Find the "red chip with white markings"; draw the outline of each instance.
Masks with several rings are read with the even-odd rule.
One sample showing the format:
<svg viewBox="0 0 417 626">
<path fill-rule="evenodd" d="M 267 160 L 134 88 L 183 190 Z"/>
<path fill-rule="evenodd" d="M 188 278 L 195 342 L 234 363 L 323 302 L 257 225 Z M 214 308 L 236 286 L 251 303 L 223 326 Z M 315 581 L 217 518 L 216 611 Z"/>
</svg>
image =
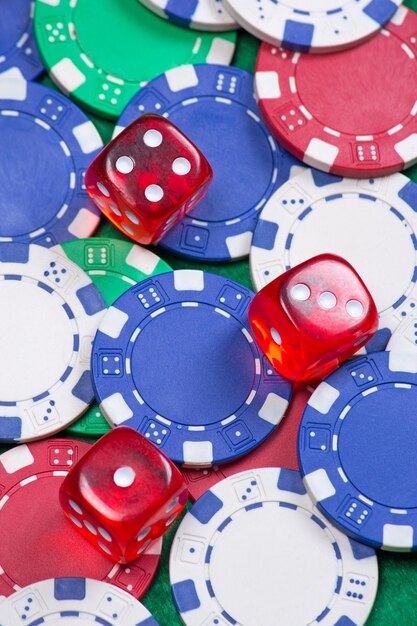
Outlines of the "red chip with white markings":
<svg viewBox="0 0 417 626">
<path fill-rule="evenodd" d="M 294 470 L 299 470 L 297 454 L 297 440 L 300 421 L 308 401 L 314 389 L 312 386 L 306 387 L 301 385 L 294 388 L 289 406 L 277 429 L 259 446 L 249 453 L 239 458 L 234 462 L 215 467 L 204 469 L 196 469 L 182 468 L 182 472 L 188 487 L 190 498 L 194 501 L 201 497 L 206 491 L 223 479 L 237 473 L 257 468 L 272 467 L 282 467 Z"/>
<path fill-rule="evenodd" d="M 9 596 L 19 588 L 41 580 L 56 577 L 82 577 L 91 578 L 114 584 L 137 598 L 143 596 L 153 579 L 159 563 L 162 541 L 156 541 L 146 553 L 127 566 L 116 565 L 97 550 L 77 532 L 65 517 L 60 506 L 58 494 L 61 484 L 69 469 L 92 445 L 85 442 L 66 439 L 50 439 L 13 448 L 0 455 L 0 526 L 1 530 L 0 553 L 0 595 Z"/>
<path fill-rule="evenodd" d="M 264 43 L 260 49 L 256 65 L 255 86 L 262 116 L 272 132 L 284 147 L 308 165 L 337 175 L 360 178 L 388 175 L 412 165 L 417 161 L 417 58 L 417 13 L 401 7 L 384 29 L 364 44 L 339 53 L 320 55 L 292 53 Z"/>
</svg>

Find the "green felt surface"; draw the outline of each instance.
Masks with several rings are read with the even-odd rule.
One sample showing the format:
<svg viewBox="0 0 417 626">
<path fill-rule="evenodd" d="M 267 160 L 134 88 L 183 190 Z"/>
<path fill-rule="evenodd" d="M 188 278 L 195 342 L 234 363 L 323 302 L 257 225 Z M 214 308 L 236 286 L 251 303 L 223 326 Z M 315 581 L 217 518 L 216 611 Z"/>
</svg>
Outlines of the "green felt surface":
<svg viewBox="0 0 417 626">
<path fill-rule="evenodd" d="M 417 554 L 395 554 L 379 552 L 380 576 L 379 592 L 373 612 L 368 622 L 368 626 L 409 626 L 417 622 Z M 143 600 L 145 604 L 162 626 L 180 626 L 182 622 L 175 609 L 170 590 L 168 568 L 169 551 L 177 523 L 165 537 L 164 546 L 160 568 L 153 584 Z M 251 287 L 248 262 L 242 261 L 231 264 L 221 264 L 211 265 L 200 263 L 193 263 L 188 260 L 177 258 L 161 250 L 159 255 L 175 269 L 188 268 L 192 267 L 216 272 L 234 279 L 248 287 Z M 244 33 L 240 33 L 234 64 L 249 71 L 254 71 L 258 43 L 255 39 Z M 105 142 L 111 138 L 113 124 L 90 114 Z M 104 219 L 96 235 L 124 238 L 122 234 Z M 414 167 L 404 173 L 416 180 L 417 168 Z M 417 11 L 417 0 L 411 0 L 406 4 Z M 53 87 L 53 83 L 46 77 L 42 77 L 41 82 Z"/>
</svg>

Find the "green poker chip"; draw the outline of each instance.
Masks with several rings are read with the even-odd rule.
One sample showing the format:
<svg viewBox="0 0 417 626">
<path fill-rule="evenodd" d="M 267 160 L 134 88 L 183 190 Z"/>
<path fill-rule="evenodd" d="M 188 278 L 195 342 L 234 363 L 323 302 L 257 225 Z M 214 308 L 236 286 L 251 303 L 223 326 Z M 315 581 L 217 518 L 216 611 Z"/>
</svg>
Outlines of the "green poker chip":
<svg viewBox="0 0 417 626">
<path fill-rule="evenodd" d="M 37 0 L 35 12 L 35 32 L 39 50 L 50 76 L 61 90 L 70 95 L 83 106 L 105 117 L 117 118 L 133 96 L 145 83 L 172 68 L 183 64 L 212 63 L 227 65 L 231 62 L 236 44 L 236 32 L 216 33 L 194 31 L 177 26 L 160 18 L 144 7 L 136 0 L 56 0 Z"/>
<path fill-rule="evenodd" d="M 56 247 L 72 261 L 82 268 L 89 276 L 101 292 L 107 306 L 109 306 L 130 287 L 151 276 L 171 271 L 172 268 L 154 253 L 131 242 L 115 239 L 94 237 L 69 241 Z M 99 407 L 95 404 L 87 410 L 80 419 L 67 428 L 70 433 L 83 435 L 101 436 L 110 430 L 110 426 L 100 411 Z"/>
<path fill-rule="evenodd" d="M 110 431 L 111 427 L 106 420 L 97 404 L 94 404 L 74 423 L 65 430 L 72 434 L 96 437 L 100 437 Z"/>
</svg>

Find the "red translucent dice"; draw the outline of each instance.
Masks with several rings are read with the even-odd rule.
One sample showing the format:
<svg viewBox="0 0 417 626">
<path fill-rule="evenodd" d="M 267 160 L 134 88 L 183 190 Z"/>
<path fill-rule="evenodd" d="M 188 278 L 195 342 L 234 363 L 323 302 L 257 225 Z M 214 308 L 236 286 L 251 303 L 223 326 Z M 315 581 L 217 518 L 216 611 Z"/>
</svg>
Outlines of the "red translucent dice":
<svg viewBox="0 0 417 626">
<path fill-rule="evenodd" d="M 108 144 L 91 164 L 86 173 L 85 182 L 89 194 L 99 208 L 122 232 L 140 243 L 149 244 L 157 241 L 192 209 L 205 194 L 212 180 L 213 172 L 206 158 L 190 140 L 174 125 L 164 117 L 154 114 L 146 114 L 137 119 Z"/>
<path fill-rule="evenodd" d="M 69 472 L 60 489 L 60 503 L 67 517 L 91 543 L 113 560 L 120 563 L 130 562 L 146 551 L 152 541 L 160 537 L 169 528 L 185 506 L 188 493 L 183 477 L 175 465 L 148 440 L 131 428 L 121 426 L 111 431 L 100 439 Z"/>
<path fill-rule="evenodd" d="M 323 377 L 338 366 L 340 362 L 351 356 L 372 337 L 378 327 L 378 313 L 371 295 L 361 278 L 351 265 L 342 258 L 329 254 L 324 254 L 313 258 L 291 269 L 264 287 L 254 298 L 249 307 L 249 319 L 256 340 L 276 370 L 290 380 L 301 381 L 316 377 Z"/>
</svg>

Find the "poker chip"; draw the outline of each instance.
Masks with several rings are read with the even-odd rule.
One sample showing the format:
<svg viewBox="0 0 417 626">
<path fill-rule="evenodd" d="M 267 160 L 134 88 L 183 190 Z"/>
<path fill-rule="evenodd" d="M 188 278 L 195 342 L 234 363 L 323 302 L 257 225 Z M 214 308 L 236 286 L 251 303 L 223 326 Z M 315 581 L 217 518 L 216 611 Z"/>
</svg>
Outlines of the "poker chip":
<svg viewBox="0 0 417 626">
<path fill-rule="evenodd" d="M 167 272 L 172 269 L 169 265 L 153 252 L 130 241 L 109 238 L 93 237 L 95 238 L 80 239 L 67 242 L 56 248 L 56 252 L 65 256 L 84 270 L 99 290 L 108 307 L 130 287 L 150 277 Z"/>
<path fill-rule="evenodd" d="M 287 407 L 292 388 L 290 382 L 271 369 L 253 339 L 247 317 L 247 309 L 253 295 L 249 290 L 229 279 L 199 270 L 179 270 L 151 278 L 131 288 L 110 307 L 99 327 L 93 346 L 92 364 L 93 384 L 101 410 L 111 424 L 130 426 L 144 435 L 173 460 L 181 464 L 193 466 L 206 466 L 230 460 L 251 450 L 264 440 L 278 425 Z"/>
<path fill-rule="evenodd" d="M 237 473 L 262 467 L 283 467 L 295 470 L 299 470 L 297 455 L 297 440 L 299 426 L 304 409 L 313 389 L 299 386 L 294 388 L 290 403 L 279 427 L 259 446 L 249 453 L 230 463 L 210 468 L 197 469 L 183 468 L 182 473 L 188 488 L 190 498 L 194 501 L 201 497 L 206 491 L 223 479 Z"/>
<path fill-rule="evenodd" d="M 260 111 L 270 130 L 289 151 L 310 166 L 338 175 L 363 178 L 392 174 L 412 165 L 417 161 L 415 98 L 417 90 L 417 41 L 415 35 L 417 28 L 417 14 L 401 6 L 393 18 L 382 31 L 365 43 L 349 50 L 328 55 L 312 55 L 288 52 L 266 44 L 260 48 L 256 66 L 255 85 Z M 383 98 L 374 96 L 383 93 Z"/>
<path fill-rule="evenodd" d="M 299 472 L 284 469 L 264 468 L 236 474 L 220 482 L 200 498 L 184 518 L 173 541 L 170 558 L 170 578 L 174 599 L 185 626 L 243 624 L 247 626 L 274 626 L 278 624 L 287 626 L 351 624 L 357 626 L 365 624 L 376 596 L 378 577 L 377 559 L 373 549 L 350 540 L 325 520 L 313 505 L 303 486 Z"/>
<path fill-rule="evenodd" d="M 347 534 L 369 545 L 393 551 L 417 550 L 417 490 L 414 483 L 417 466 L 414 443 L 417 435 L 417 423 L 415 419 L 415 409 L 417 397 L 417 355 L 393 351 L 378 353 L 348 361 L 323 381 L 312 395 L 302 418 L 299 439 L 299 458 L 305 484 L 311 496 L 327 517 Z"/>
<path fill-rule="evenodd" d="M 0 506 L 0 523 L 2 540 L 0 544 L 0 596 L 10 596 L 18 589 L 50 577 L 70 577 L 83 576 L 110 583 L 138 598 L 144 595 L 151 583 L 158 567 L 163 540 L 155 541 L 147 552 L 127 566 L 114 563 L 87 541 L 66 518 L 59 503 L 59 489 L 70 468 L 87 452 L 91 444 L 80 441 L 56 438 L 18 446 L 0 455 L 0 483 L 2 487 Z"/>
<path fill-rule="evenodd" d="M 0 242 L 30 242 L 49 247 L 66 240 L 91 235 L 99 223 L 100 212 L 89 198 L 84 185 L 84 174 L 91 161 L 98 153 L 103 143 L 93 124 L 78 107 L 61 94 L 39 84 L 17 80 L 2 79 L 0 83 L 0 134 L 1 138 L 0 165 Z"/>
<path fill-rule="evenodd" d="M 369 180 L 340 178 L 309 169 L 279 189 L 262 211 L 254 236 L 250 257 L 250 266 L 252 281 L 257 290 L 287 270 L 319 254 L 334 253 L 346 259 L 358 271 L 374 298 L 380 317 L 380 329 L 372 343 L 374 351 L 384 349 L 391 334 L 402 320 L 414 312 L 417 293 L 416 281 L 417 251 L 417 185 L 401 174 Z"/>
<path fill-rule="evenodd" d="M 186 3 L 182 0 L 140 0 L 144 6 L 151 10 L 159 16 L 179 25 L 189 28 L 211 31 L 224 31 L 238 28 L 236 21 L 232 18 L 226 10 L 224 5 L 223 0 L 194 0 Z"/>
<path fill-rule="evenodd" d="M 96 580 L 77 577 L 66 577 L 46 580 L 32 584 L 18 591 L 0 606 L 1 613 L 0 617 L 3 621 L 7 618 L 7 626 L 19 626 L 23 623 L 34 626 L 43 623 L 65 623 L 70 622 L 70 626 L 83 625 L 92 622 L 100 623 L 104 626 L 158 626 L 157 622 L 143 605 L 128 594 L 113 586 Z"/>
<path fill-rule="evenodd" d="M 392 335 L 386 347 L 387 350 L 392 350 L 404 352 L 409 352 L 407 351 L 415 352 L 417 349 L 417 311 L 415 309 L 401 322 Z"/>
<path fill-rule="evenodd" d="M 127 241 L 115 239 L 94 237 L 96 238 L 82 239 L 66 242 L 61 246 L 56 248 L 57 253 L 65 255 L 85 271 L 99 290 L 107 306 L 111 305 L 115 300 L 131 286 L 151 276 L 171 270 L 170 266 L 151 251 Z M 97 405 L 93 405 L 75 423 L 68 427 L 68 432 L 87 435 L 102 435 L 109 431 L 110 427 Z"/>
<path fill-rule="evenodd" d="M 191 212 L 172 228 L 160 242 L 161 247 L 186 257 L 208 261 L 228 261 L 248 256 L 253 232 L 261 208 L 278 188 L 290 178 L 291 174 L 301 172 L 302 165 L 277 144 L 268 131 L 260 117 L 253 93 L 253 76 L 241 69 L 214 65 L 189 65 L 173 69 L 152 81 L 135 95 L 123 113 L 116 128 L 116 134 L 144 112 L 156 112 L 165 116 L 182 130 L 205 154 L 214 171 L 214 180 L 205 196 Z"/>
<path fill-rule="evenodd" d="M 225 5 L 231 14 L 242 27 L 256 37 L 273 45 L 304 52 L 327 53 L 350 48 L 371 37 L 394 15 L 403 0 L 385 0 L 377 2 L 369 2 L 369 0 L 332 0 L 320 3 L 303 3 L 298 0 L 288 0 L 281 2 L 266 0 L 224 0 Z"/>
<path fill-rule="evenodd" d="M 9 76 L 19 77 L 28 80 L 34 79 L 44 70 L 38 53 L 33 30 L 34 1 L 30 0 L 0 0 L 0 75 L 5 73 Z"/>
<path fill-rule="evenodd" d="M 110 431 L 111 427 L 103 415 L 98 405 L 94 404 L 76 421 L 65 430 L 72 435 L 77 435 L 99 437 Z"/>
<path fill-rule="evenodd" d="M 111 118 L 117 118 L 133 96 L 147 82 L 170 68 L 187 63 L 200 62 L 229 64 L 233 57 L 237 33 L 214 34 L 187 30 L 161 19 L 150 12 L 138 2 L 126 0 L 79 0 L 75 3 L 71 0 L 38 0 L 35 15 L 35 31 L 40 52 L 46 67 L 52 79 L 62 91 L 69 94 L 84 106 L 101 115 Z"/>
<path fill-rule="evenodd" d="M 8 244 L 2 243 L 0 247 L 0 342 L 3 354 L 8 356 L 0 362 L 0 441 L 7 442 L 28 441 L 44 437 L 62 430 L 84 412 L 94 398 L 90 373 L 91 342 L 105 309 L 103 300 L 98 290 L 82 270 L 66 258 L 49 249 L 40 246 L 14 243 Z"/>
</svg>

